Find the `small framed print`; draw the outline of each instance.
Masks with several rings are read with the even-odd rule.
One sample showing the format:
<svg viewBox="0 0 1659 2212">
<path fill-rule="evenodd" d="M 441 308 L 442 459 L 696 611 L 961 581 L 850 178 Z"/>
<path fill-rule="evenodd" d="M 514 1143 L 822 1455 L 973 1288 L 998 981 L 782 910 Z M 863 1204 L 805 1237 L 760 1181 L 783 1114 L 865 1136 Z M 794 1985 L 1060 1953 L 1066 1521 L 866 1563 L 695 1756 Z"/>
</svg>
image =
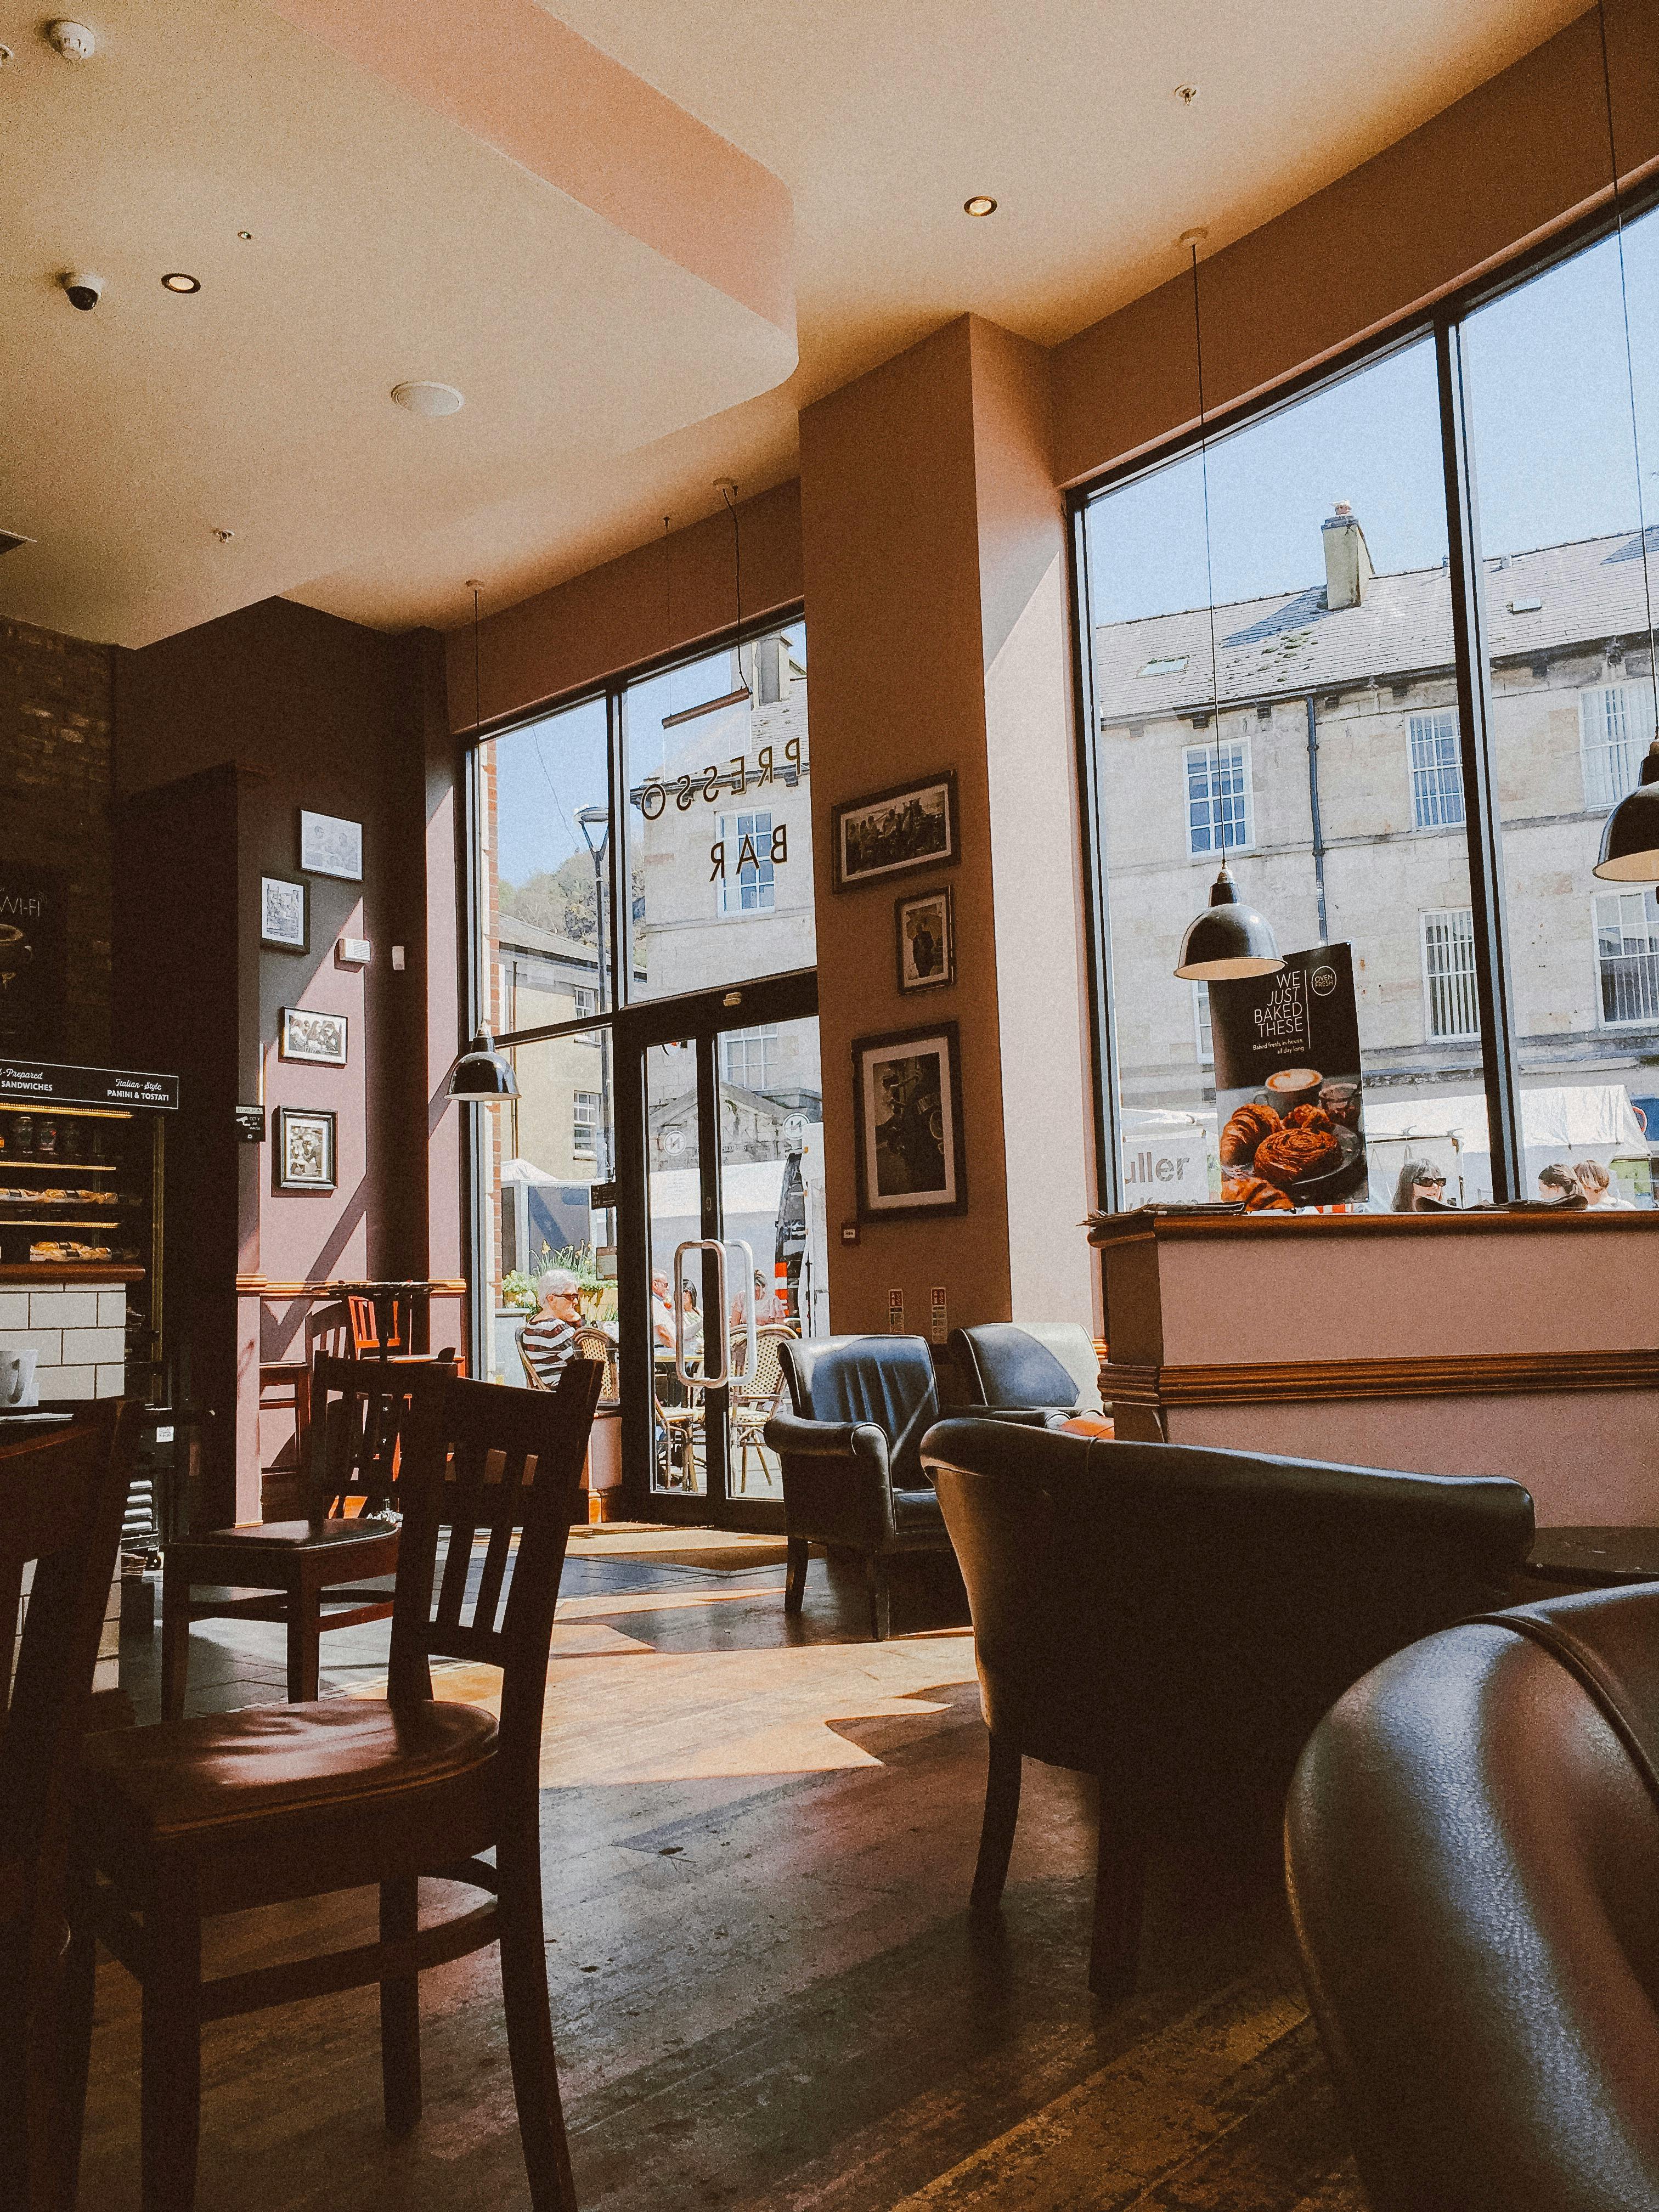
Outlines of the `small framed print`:
<svg viewBox="0 0 1659 2212">
<path fill-rule="evenodd" d="M 304 953 L 309 950 L 307 891 L 303 882 L 288 878 L 261 876 L 261 945 Z"/>
<path fill-rule="evenodd" d="M 897 981 L 900 993 L 906 994 L 950 985 L 956 980 L 952 893 L 947 885 L 926 893 L 897 899 L 895 908 Z"/>
<path fill-rule="evenodd" d="M 285 1191 L 330 1193 L 336 1188 L 336 1116 L 332 1111 L 281 1106 L 276 1109 L 275 1147 L 276 1188 Z"/>
<path fill-rule="evenodd" d="M 300 866 L 305 872 L 352 882 L 362 881 L 362 824 L 341 817 L 335 817 L 302 809 L 300 812 Z"/>
<path fill-rule="evenodd" d="M 844 890 L 913 869 L 953 865 L 960 859 L 956 776 L 946 771 L 905 786 L 834 808 L 835 888 Z"/>
<path fill-rule="evenodd" d="M 344 1067 L 348 1054 L 348 1016 L 301 1008 L 284 1007 L 280 1010 L 279 1050 L 281 1059 Z"/>
<path fill-rule="evenodd" d="M 864 1221 L 965 1212 L 967 1192 L 957 1025 L 948 1021 L 927 1028 L 858 1039 L 853 1043 L 859 1214 Z"/>
</svg>

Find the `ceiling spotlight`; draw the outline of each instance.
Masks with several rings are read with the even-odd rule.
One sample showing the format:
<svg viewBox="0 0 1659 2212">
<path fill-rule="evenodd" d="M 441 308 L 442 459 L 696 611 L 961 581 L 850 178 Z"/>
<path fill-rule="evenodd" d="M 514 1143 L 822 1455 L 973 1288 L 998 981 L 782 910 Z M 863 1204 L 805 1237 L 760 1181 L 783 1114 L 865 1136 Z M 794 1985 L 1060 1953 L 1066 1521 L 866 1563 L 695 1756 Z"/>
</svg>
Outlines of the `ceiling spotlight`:
<svg viewBox="0 0 1659 2212">
<path fill-rule="evenodd" d="M 229 543 L 234 539 L 235 532 L 231 529 L 223 527 L 215 527 L 212 532 L 213 536 L 221 544 Z"/>
<path fill-rule="evenodd" d="M 403 381 L 392 387 L 390 397 L 400 406 L 422 417 L 434 418 L 449 416 L 460 410 L 464 404 L 464 396 L 459 390 L 442 383 L 422 380 Z"/>
<path fill-rule="evenodd" d="M 189 295 L 199 292 L 201 289 L 199 279 L 185 272 L 175 271 L 164 274 L 160 281 L 164 288 L 176 294 Z"/>
<path fill-rule="evenodd" d="M 240 229 L 236 234 L 240 241 L 248 242 L 252 240 L 253 234 L 250 229 Z"/>
<path fill-rule="evenodd" d="M 77 64 L 89 60 L 96 51 L 95 35 L 88 27 L 70 18 L 51 21 L 45 27 L 45 36 L 56 52 L 67 61 Z"/>
<path fill-rule="evenodd" d="M 987 195 L 974 195 L 963 203 L 964 212 L 972 217 L 987 217 L 996 210 L 999 203 L 995 198 Z"/>
<path fill-rule="evenodd" d="M 1200 88 L 1195 83 L 1187 82 L 1176 86 L 1173 91 L 1173 96 L 1185 106 L 1190 107 L 1199 97 Z"/>
</svg>

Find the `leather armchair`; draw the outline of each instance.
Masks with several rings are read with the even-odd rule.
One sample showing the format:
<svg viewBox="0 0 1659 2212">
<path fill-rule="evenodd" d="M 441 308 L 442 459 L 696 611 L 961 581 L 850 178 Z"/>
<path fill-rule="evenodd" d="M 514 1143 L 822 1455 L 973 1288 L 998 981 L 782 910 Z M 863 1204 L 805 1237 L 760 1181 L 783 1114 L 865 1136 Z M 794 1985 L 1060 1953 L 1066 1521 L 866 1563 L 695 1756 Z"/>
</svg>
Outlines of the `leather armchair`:
<svg viewBox="0 0 1659 2212">
<path fill-rule="evenodd" d="M 1301 1747 L 1329 1705 L 1383 1656 L 1501 1598 L 1533 1540 L 1532 1500 L 1522 1486 L 1499 1479 L 1421 1476 L 1216 1449 L 1109 1441 L 971 1419 L 937 1425 L 923 1446 L 969 1591 L 991 1759 L 973 1905 L 994 1911 L 1003 1888 L 1018 1813 L 1023 1756 L 1099 1776 L 1102 1803 L 1091 1986 L 1106 1996 L 1127 1996 L 1135 1983 L 1144 1852 L 1154 1826 L 1276 1817 Z"/>
<path fill-rule="evenodd" d="M 810 1542 L 855 1550 L 863 1555 L 871 1600 L 872 1637 L 884 1641 L 890 1630 L 888 1563 L 896 1553 L 950 1550 L 938 1499 L 921 1468 L 920 1440 L 939 1416 L 937 1389 L 929 1346 L 920 1336 L 877 1335 L 784 1340 L 780 1355 L 790 1405 L 773 1412 L 763 1431 L 765 1443 L 780 1458 L 787 1538 L 787 1613 L 798 1613 L 803 1605 Z"/>
<path fill-rule="evenodd" d="M 1289 1794 L 1286 1873 L 1310 2001 L 1347 2118 L 1369 2204 L 1383 2212 L 1649 2212 L 1659 2200 L 1659 1589 L 1650 1584 L 1545 1601 L 1449 1630 L 1394 1656 L 1350 1690 L 1314 1733 Z"/>
<path fill-rule="evenodd" d="M 952 1330 L 949 1346 L 972 1392 L 972 1401 L 961 1410 L 1038 1425 L 1081 1414 L 1099 1417 L 1103 1410 L 1098 1388 L 1098 1359 L 1088 1333 L 1076 1323 L 990 1323 Z"/>
</svg>

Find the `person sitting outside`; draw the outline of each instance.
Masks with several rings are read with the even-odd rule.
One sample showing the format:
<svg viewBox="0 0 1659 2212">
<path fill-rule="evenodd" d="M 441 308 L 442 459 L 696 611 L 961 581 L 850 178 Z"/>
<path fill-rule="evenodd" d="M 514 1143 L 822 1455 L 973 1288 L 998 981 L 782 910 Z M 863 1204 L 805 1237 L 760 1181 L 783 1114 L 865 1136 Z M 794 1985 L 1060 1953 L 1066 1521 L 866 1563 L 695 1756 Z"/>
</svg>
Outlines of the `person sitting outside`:
<svg viewBox="0 0 1659 2212">
<path fill-rule="evenodd" d="M 652 1330 L 654 1351 L 672 1355 L 675 1348 L 675 1322 L 670 1296 L 669 1280 L 665 1273 L 659 1271 L 653 1273 L 651 1279 Z"/>
<path fill-rule="evenodd" d="M 1391 1210 L 1399 1212 L 1428 1212 L 1447 1210 L 1443 1197 L 1447 1177 L 1430 1161 L 1408 1159 L 1401 1166 Z"/>
<path fill-rule="evenodd" d="M 1591 1208 L 1603 1211 L 1620 1210 L 1636 1210 L 1633 1202 L 1621 1192 L 1604 1165 L 1592 1158 L 1576 1164 L 1573 1171 L 1586 1204 Z"/>
<path fill-rule="evenodd" d="M 1560 1162 L 1547 1165 L 1540 1171 L 1538 1178 L 1538 1198 L 1542 1202 L 1582 1211 L 1586 1206 L 1585 1196 L 1572 1168 Z"/>
<path fill-rule="evenodd" d="M 753 1273 L 752 1298 L 754 1317 L 757 1327 L 781 1324 L 787 1321 L 787 1307 L 757 1267 Z M 730 1325 L 734 1334 L 745 1331 L 747 1324 L 748 1303 L 744 1291 L 739 1288 L 730 1306 Z"/>
<path fill-rule="evenodd" d="M 579 1282 L 575 1275 L 566 1270 L 556 1269 L 544 1272 L 538 1280 L 538 1304 L 536 1313 L 521 1331 L 520 1342 L 524 1355 L 544 1389 L 556 1389 L 560 1377 L 574 1353 L 576 1329 L 583 1321 L 578 1299 Z"/>
</svg>

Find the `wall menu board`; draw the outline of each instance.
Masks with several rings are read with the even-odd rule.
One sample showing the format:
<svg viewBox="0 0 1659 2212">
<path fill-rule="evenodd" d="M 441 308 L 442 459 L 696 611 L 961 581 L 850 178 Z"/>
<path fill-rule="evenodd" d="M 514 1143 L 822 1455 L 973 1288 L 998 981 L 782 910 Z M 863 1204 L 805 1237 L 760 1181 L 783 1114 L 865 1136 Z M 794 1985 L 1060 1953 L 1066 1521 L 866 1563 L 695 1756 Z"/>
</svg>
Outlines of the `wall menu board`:
<svg viewBox="0 0 1659 2212">
<path fill-rule="evenodd" d="M 0 1051 L 49 1053 L 62 1048 L 66 997 L 67 882 L 64 871 L 20 862 L 0 862 Z"/>
<path fill-rule="evenodd" d="M 46 1104 L 177 1110 L 179 1101 L 179 1078 L 168 1074 L 63 1065 L 0 1056 L 0 1101 Z"/>
<path fill-rule="evenodd" d="M 1363 1085 L 1351 945 L 1338 943 L 1286 955 L 1281 971 L 1267 976 L 1213 982 L 1209 987 L 1223 1193 L 1256 1208 L 1317 1206 L 1344 1201 L 1365 1190 L 1369 1180 L 1363 1131 Z"/>
</svg>

